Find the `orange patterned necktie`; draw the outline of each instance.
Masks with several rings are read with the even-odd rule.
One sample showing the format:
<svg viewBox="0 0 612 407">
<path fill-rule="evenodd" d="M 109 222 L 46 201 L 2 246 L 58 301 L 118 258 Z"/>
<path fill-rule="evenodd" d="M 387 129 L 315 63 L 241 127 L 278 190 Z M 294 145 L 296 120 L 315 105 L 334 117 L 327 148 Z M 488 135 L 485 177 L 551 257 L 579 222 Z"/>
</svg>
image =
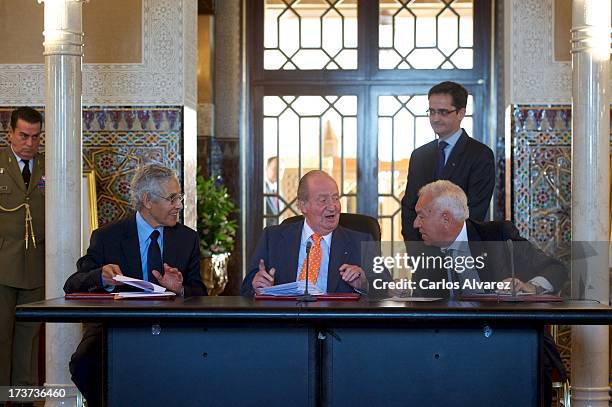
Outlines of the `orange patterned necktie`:
<svg viewBox="0 0 612 407">
<path fill-rule="evenodd" d="M 311 237 L 314 243 L 311 248 L 310 253 L 308 257 L 309 277 L 309 282 L 312 284 L 316 284 L 319 272 L 322 255 L 320 242 L 323 237 L 315 233 Z M 306 272 L 306 259 L 304 259 L 301 269 L 299 277 L 299 281 L 305 280 Z"/>
</svg>

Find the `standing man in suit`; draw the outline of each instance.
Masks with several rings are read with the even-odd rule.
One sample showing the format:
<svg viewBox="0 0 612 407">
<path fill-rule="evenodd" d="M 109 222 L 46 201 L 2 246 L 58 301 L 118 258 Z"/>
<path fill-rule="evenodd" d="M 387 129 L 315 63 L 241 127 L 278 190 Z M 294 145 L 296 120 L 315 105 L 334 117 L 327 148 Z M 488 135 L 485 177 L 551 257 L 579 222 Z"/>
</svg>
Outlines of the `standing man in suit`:
<svg viewBox="0 0 612 407">
<path fill-rule="evenodd" d="M 511 289 L 512 282 L 517 291 L 531 294 L 552 293 L 559 292 L 568 277 L 568 271 L 560 262 L 546 255 L 521 236 L 515 226 L 510 221 L 479 222 L 468 219 L 468 198 L 461 188 L 449 181 L 439 180 L 421 188 L 416 206 L 416 218 L 413 225 L 421 232 L 423 242 L 413 244 L 430 246 L 412 251 L 426 255 L 443 257 L 445 261 L 428 263 L 433 267 L 422 267 L 414 273 L 413 278 L 416 284 L 415 296 L 453 297 L 462 294 L 472 294 L 486 291 L 487 287 L 480 289 L 476 288 L 474 282 L 485 283 L 507 282 L 506 286 L 499 289 Z M 510 255 L 513 259 L 516 278 L 513 282 Z M 453 264 L 456 266 L 446 268 L 440 264 Z M 468 266 L 467 258 L 475 259 Z M 512 241 L 512 250 L 509 246 L 508 240 Z M 443 285 L 434 285 L 442 281 Z"/>
<path fill-rule="evenodd" d="M 421 240 L 421 236 L 413 226 L 416 215 L 415 210 L 418 192 L 422 186 L 439 179 L 447 179 L 461 187 L 468 196 L 468 203 L 471 219 L 484 221 L 495 184 L 495 168 L 493 152 L 490 148 L 470 137 L 460 126 L 465 115 L 468 95 L 467 91 L 462 85 L 452 82 L 443 82 L 431 88 L 428 94 L 429 106 L 427 111 L 432 129 L 438 135 L 437 139 L 414 150 L 410 159 L 406 190 L 402 202 L 402 234 L 405 241 Z"/>
<path fill-rule="evenodd" d="M 9 147 L 0 151 L 0 386 L 38 385 L 37 363 L 40 323 L 15 322 L 15 305 L 44 300 L 45 264 L 45 253 L 44 240 L 45 236 L 44 199 L 45 184 L 44 175 L 45 164 L 43 155 L 38 152 L 42 129 L 43 118 L 39 112 L 29 107 L 22 107 L 12 111 L 8 137 Z"/>
<path fill-rule="evenodd" d="M 278 216 L 282 208 L 282 203 L 279 197 L 279 183 L 278 176 L 279 172 L 278 157 L 274 156 L 267 159 L 266 165 L 264 186 L 265 202 L 264 215 L 275 217 L 267 217 L 265 221 L 266 226 L 269 226 L 278 224 L 278 219 L 274 216 Z"/>
<path fill-rule="evenodd" d="M 119 274 L 148 281 L 158 284 L 182 297 L 206 295 L 206 289 L 201 280 L 199 266 L 200 262 L 199 239 L 195 231 L 177 222 L 179 212 L 183 207 L 183 196 L 178 180 L 171 169 L 153 164 L 138 169 L 131 184 L 132 202 L 137 212 L 123 219 L 100 228 L 93 232 L 86 255 L 77 261 L 77 272 L 68 278 L 64 286 L 65 293 L 84 292 L 100 292 L 133 291 L 133 287 L 127 286 L 112 279 Z M 73 381 L 86 398 L 89 406 L 102 405 L 102 331 L 99 325 L 85 327 L 83 338 L 69 364 Z"/>
<path fill-rule="evenodd" d="M 335 180 L 323 171 L 315 170 L 307 173 L 300 180 L 297 194 L 298 206 L 304 217 L 304 221 L 278 225 L 265 228 L 250 263 L 250 271 L 242 282 L 241 292 L 242 296 L 252 296 L 263 288 L 305 279 L 306 259 L 306 246 L 308 242 L 312 244 L 309 257 L 309 281 L 319 287 L 323 292 L 334 293 L 340 292 L 349 293 L 355 290 L 372 291 L 369 286 L 374 278 L 390 279 L 387 273 L 374 275 L 371 270 L 372 263 L 368 245 L 361 242 L 373 241 L 370 235 L 339 226 L 341 207 L 339 191 Z"/>
</svg>

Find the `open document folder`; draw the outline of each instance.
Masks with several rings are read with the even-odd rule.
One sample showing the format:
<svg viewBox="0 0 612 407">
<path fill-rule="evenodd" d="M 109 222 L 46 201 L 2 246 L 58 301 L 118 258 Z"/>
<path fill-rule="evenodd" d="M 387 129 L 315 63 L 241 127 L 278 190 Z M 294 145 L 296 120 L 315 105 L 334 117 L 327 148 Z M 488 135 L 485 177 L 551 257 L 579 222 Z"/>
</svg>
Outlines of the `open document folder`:
<svg viewBox="0 0 612 407">
<path fill-rule="evenodd" d="M 298 296 L 303 294 L 305 290 L 305 281 L 296 281 L 298 282 L 293 282 L 277 285 L 270 287 L 266 287 L 261 289 L 261 295 L 284 296 Z M 309 294 L 314 295 L 322 295 L 326 293 L 315 285 L 309 282 L 308 288 Z"/>
</svg>

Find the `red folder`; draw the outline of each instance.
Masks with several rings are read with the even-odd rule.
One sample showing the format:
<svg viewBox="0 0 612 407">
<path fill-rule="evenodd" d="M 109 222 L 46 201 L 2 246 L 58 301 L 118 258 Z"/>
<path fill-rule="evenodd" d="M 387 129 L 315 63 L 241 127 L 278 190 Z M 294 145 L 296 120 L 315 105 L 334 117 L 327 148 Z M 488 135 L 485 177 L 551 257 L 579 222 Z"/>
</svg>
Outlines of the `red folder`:
<svg viewBox="0 0 612 407">
<path fill-rule="evenodd" d="M 65 297 L 66 300 L 117 300 L 125 301 L 128 300 L 145 300 L 149 301 L 153 300 L 162 301 L 169 300 L 173 300 L 176 296 L 160 297 L 131 297 L 117 298 L 115 293 L 88 293 L 83 292 L 77 293 L 66 294 Z"/>
</svg>

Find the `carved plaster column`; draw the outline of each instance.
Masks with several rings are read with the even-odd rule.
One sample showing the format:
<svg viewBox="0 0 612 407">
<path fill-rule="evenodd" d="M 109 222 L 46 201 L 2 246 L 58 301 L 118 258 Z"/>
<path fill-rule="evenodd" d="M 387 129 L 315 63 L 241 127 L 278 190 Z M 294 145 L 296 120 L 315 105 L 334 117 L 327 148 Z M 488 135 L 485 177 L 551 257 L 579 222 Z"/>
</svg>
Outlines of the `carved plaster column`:
<svg viewBox="0 0 612 407">
<path fill-rule="evenodd" d="M 610 209 L 608 199 L 610 193 L 609 154 L 609 94 L 610 22 L 609 1 L 591 0 L 572 0 L 572 196 L 572 238 L 574 246 L 580 245 L 591 249 L 582 260 L 572 257 L 572 297 L 599 301 L 605 304 L 609 304 L 609 274 L 608 251 Z M 573 326 L 572 331 L 572 405 L 577 406 L 609 406 L 609 367 L 609 326 Z"/>
<path fill-rule="evenodd" d="M 83 46 L 82 19 L 82 0 L 37 0 L 44 4 L 44 50 L 45 60 L 46 162 L 45 166 L 46 180 L 46 246 L 46 299 L 64 296 L 63 285 L 69 275 L 75 271 L 75 264 L 81 253 L 81 199 L 82 153 L 81 121 L 82 113 L 82 68 Z M 70 379 L 68 362 L 80 338 L 80 324 L 46 324 L 46 387 L 66 386 L 68 395 L 74 395 L 76 389 Z M 58 405 L 75 404 L 74 399 L 47 401 L 45 405 Z"/>
</svg>

